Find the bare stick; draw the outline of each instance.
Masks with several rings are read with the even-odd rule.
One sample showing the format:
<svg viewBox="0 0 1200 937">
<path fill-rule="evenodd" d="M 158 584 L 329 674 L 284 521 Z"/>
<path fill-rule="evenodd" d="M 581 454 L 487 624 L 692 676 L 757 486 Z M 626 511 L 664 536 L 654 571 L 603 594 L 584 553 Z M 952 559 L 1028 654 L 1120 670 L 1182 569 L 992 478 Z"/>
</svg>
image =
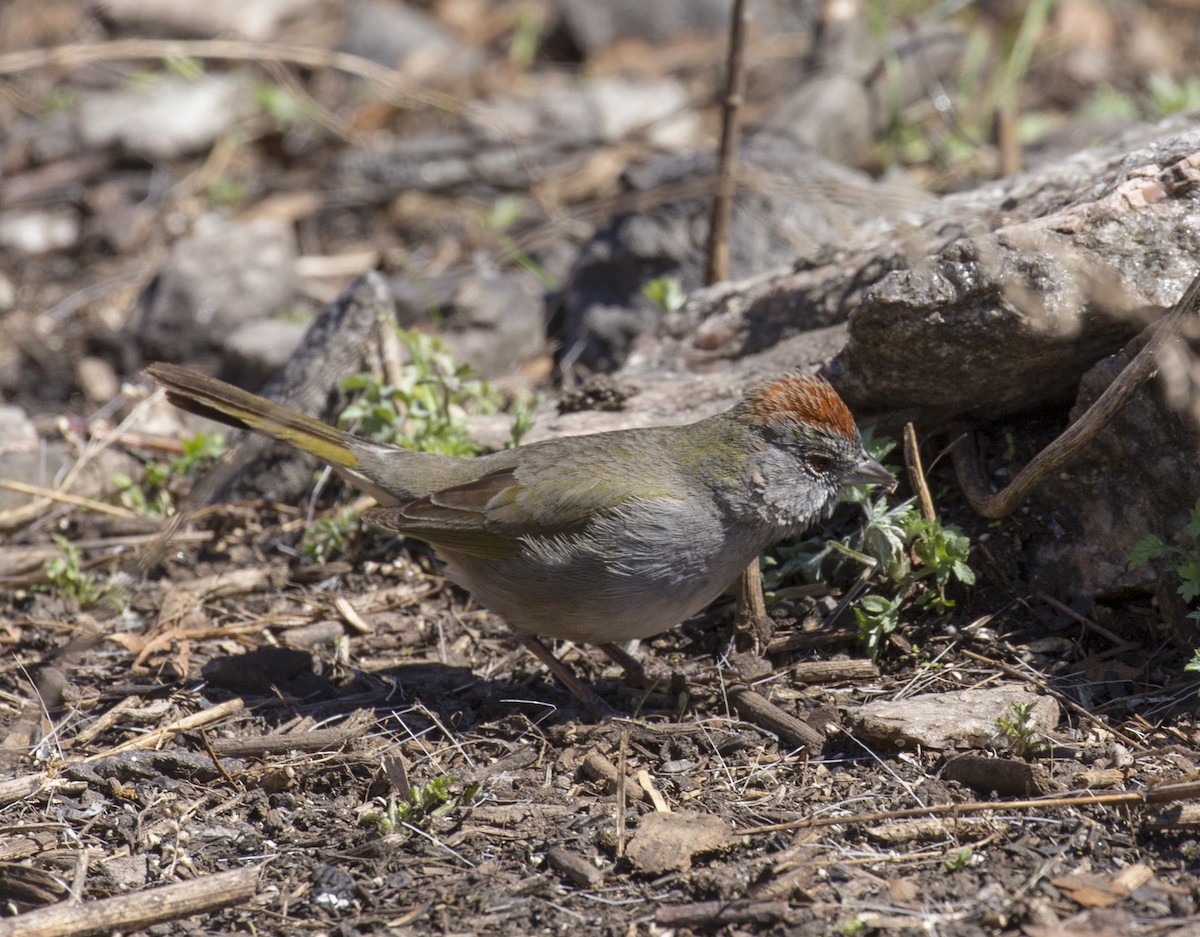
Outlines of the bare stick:
<svg viewBox="0 0 1200 937">
<path fill-rule="evenodd" d="M 754 835 L 817 827 L 878 822 L 897 819 L 932 816 L 971 816 L 997 812 L 1105 805 L 1140 807 L 1190 800 L 1200 797 L 1200 782 L 1186 781 L 1154 785 L 1141 791 L 1007 801 L 994 801 L 975 803 L 947 803 L 911 808 L 836 816 L 825 816 L 747 828 L 735 831 L 737 835 Z"/>
<path fill-rule="evenodd" d="M 142 929 L 153 925 L 215 910 L 244 902 L 254 895 L 258 886 L 259 866 L 249 866 L 171 885 L 80 904 L 58 904 L 26 913 L 0 922 L 0 937 L 76 937 Z"/>
<path fill-rule="evenodd" d="M 849 681 L 872 680 L 879 678 L 879 670 L 873 662 L 865 659 L 851 659 L 847 660 L 827 660 L 804 661 L 791 666 L 791 675 L 795 682 L 807 684 L 820 684 Z"/>
<path fill-rule="evenodd" d="M 245 703 L 239 698 L 235 698 L 186 716 L 168 725 L 151 731 L 110 748 L 100 753 L 81 759 L 85 762 L 91 762 L 106 758 L 124 751 L 152 749 L 180 733 L 214 725 L 227 717 L 243 710 Z"/>
<path fill-rule="evenodd" d="M 139 518 L 138 514 L 131 510 L 92 499 L 9 479 L 0 479 L 0 489 L 5 489 L 24 494 L 36 496 L 47 500 L 84 508 L 100 513 L 122 518 Z"/>
<path fill-rule="evenodd" d="M 931 494 L 926 481 L 915 428 L 913 422 L 907 422 L 904 429 L 904 448 L 906 465 L 908 470 L 910 483 L 917 495 L 924 520 L 931 522 L 937 518 Z"/>
<path fill-rule="evenodd" d="M 821 751 L 825 740 L 822 734 L 796 717 L 784 711 L 756 691 L 746 687 L 734 687 L 729 690 L 728 697 L 734 709 L 742 719 L 776 734 L 785 744 L 797 748 L 803 748 L 812 753 Z"/>
<path fill-rule="evenodd" d="M 627 814 L 626 794 L 627 782 L 627 759 L 629 732 L 623 728 L 620 737 L 619 757 L 617 769 L 616 808 L 616 837 L 615 854 L 618 859 L 624 856 L 625 849 Z"/>
<path fill-rule="evenodd" d="M 716 187 L 712 208 L 706 255 L 705 282 L 710 285 L 728 279 L 728 235 L 731 218 L 733 197 L 736 185 L 737 151 L 740 138 L 739 113 L 744 96 L 745 78 L 744 48 L 749 16 L 745 0 L 734 0 L 730 32 L 730 39 L 727 63 L 727 83 L 722 115 L 722 126 Z"/>
<path fill-rule="evenodd" d="M 1122 407 L 1144 382 L 1157 372 L 1156 353 L 1165 341 L 1176 333 L 1179 322 L 1184 316 L 1194 314 L 1200 297 L 1200 275 L 1196 275 L 1179 300 L 1156 327 L 1143 347 L 1081 417 L 1029 462 L 1003 491 L 993 494 L 979 462 L 973 436 L 969 435 L 957 441 L 952 448 L 953 461 L 960 485 L 972 508 L 982 516 L 995 519 L 1009 515 L 1042 480 L 1057 470 L 1091 441 Z"/>
</svg>

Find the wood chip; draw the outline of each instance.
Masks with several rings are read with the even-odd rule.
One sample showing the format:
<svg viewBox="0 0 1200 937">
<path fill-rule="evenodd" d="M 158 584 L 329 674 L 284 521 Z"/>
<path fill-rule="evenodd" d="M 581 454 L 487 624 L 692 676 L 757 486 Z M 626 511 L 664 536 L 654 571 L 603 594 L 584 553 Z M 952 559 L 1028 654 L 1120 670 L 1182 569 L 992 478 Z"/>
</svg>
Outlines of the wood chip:
<svg viewBox="0 0 1200 937">
<path fill-rule="evenodd" d="M 1152 880 L 1154 872 L 1146 865 L 1135 864 L 1108 876 L 1089 873 L 1080 873 L 1051 880 L 1051 884 L 1068 895 L 1070 899 L 1083 907 L 1106 907 L 1116 903 Z"/>
<path fill-rule="evenodd" d="M 810 726 L 776 706 L 759 693 L 747 687 L 736 687 L 729 690 L 728 697 L 734 709 L 741 718 L 777 735 L 784 744 L 796 748 L 802 748 L 814 752 L 820 751 L 824 744 L 824 737 Z"/>
<path fill-rule="evenodd" d="M 736 924 L 748 924 L 771 925 L 785 919 L 788 913 L 788 901 L 759 902 L 739 900 L 735 901 L 709 901 L 678 905 L 662 905 L 655 912 L 655 922 L 659 927 L 674 928 L 689 928 L 713 930 Z"/>
<path fill-rule="evenodd" d="M 587 776 L 595 780 L 605 781 L 609 793 L 615 791 L 618 786 L 619 771 L 605 756 L 592 752 L 585 756 L 581 764 L 581 770 Z M 643 801 L 647 799 L 646 793 L 638 787 L 626 785 L 626 797 L 628 801 Z"/>
<path fill-rule="evenodd" d="M 993 791 L 1000 796 L 1028 797 L 1053 793 L 1061 789 L 1042 765 L 1006 758 L 993 758 L 969 754 L 955 757 L 948 761 L 941 772 L 943 779 L 957 781 L 985 795 Z"/>
<path fill-rule="evenodd" d="M 839 682 L 873 680 L 879 678 L 879 671 L 874 663 L 865 659 L 849 659 L 851 660 L 809 661 L 794 665 L 791 671 L 794 681 L 807 684 L 822 684 Z"/>
<path fill-rule="evenodd" d="M 546 859 L 549 866 L 581 887 L 594 888 L 602 884 L 603 880 L 603 874 L 601 870 L 582 856 L 572 851 L 562 847 L 553 847 L 546 852 Z"/>
<path fill-rule="evenodd" d="M 643 769 L 638 771 L 637 776 L 638 783 L 642 789 L 650 799 L 656 811 L 663 813 L 670 813 L 670 808 L 662 794 L 654 785 L 648 771 Z"/>
<path fill-rule="evenodd" d="M 334 598 L 335 606 L 345 622 L 355 631 L 362 635 L 369 635 L 374 634 L 374 630 L 361 616 L 344 596 L 338 595 Z"/>
<path fill-rule="evenodd" d="M 1132 775 L 1131 770 L 1118 768 L 1092 769 L 1081 771 L 1074 776 L 1073 783 L 1077 788 L 1091 790 L 1115 789 L 1123 785 Z"/>
</svg>

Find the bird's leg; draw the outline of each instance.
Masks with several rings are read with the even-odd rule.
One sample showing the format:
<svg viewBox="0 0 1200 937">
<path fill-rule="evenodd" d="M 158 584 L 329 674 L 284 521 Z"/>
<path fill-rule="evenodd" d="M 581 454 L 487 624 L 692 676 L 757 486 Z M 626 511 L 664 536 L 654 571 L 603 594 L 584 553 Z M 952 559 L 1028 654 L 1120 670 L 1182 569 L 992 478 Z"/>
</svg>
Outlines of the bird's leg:
<svg viewBox="0 0 1200 937">
<path fill-rule="evenodd" d="M 584 685 L 567 665 L 557 658 L 549 648 L 536 636 L 531 635 L 517 634 L 518 639 L 522 645 L 541 661 L 569 692 L 581 702 L 590 715 L 599 717 L 609 713 L 610 709 L 592 690 Z"/>
<path fill-rule="evenodd" d="M 738 584 L 735 617 L 735 631 L 739 648 L 760 657 L 768 644 L 774 631 L 774 621 L 767 615 L 762 585 L 762 580 L 758 557 L 755 557 L 739 577 Z"/>
</svg>

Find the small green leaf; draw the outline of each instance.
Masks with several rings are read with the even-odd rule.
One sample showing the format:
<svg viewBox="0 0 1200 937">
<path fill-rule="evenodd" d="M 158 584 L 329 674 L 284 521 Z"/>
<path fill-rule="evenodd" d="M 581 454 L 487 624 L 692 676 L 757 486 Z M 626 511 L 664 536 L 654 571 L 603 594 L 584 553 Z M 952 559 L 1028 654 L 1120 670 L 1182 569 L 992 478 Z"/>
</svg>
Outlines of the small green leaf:
<svg viewBox="0 0 1200 937">
<path fill-rule="evenodd" d="M 1146 565 L 1153 560 L 1161 558 L 1167 551 L 1167 546 L 1159 537 L 1153 534 L 1149 534 L 1135 543 L 1130 552 L 1127 562 L 1127 570 L 1132 572 Z"/>
</svg>

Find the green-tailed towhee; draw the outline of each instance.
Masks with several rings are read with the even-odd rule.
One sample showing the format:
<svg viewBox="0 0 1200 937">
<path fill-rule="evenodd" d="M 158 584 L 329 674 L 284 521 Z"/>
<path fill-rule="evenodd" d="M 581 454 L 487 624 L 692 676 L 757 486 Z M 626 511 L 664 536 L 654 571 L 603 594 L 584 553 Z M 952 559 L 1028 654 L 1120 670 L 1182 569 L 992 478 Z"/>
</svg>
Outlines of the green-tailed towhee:
<svg viewBox="0 0 1200 937">
<path fill-rule="evenodd" d="M 763 549 L 831 512 L 844 486 L 866 483 L 894 485 L 893 476 L 867 454 L 848 408 L 826 380 L 793 372 L 754 390 L 732 409 L 688 425 L 634 429 L 552 439 L 469 459 L 414 452 L 360 438 L 238 388 L 178 366 L 157 363 L 146 370 L 177 406 L 204 416 L 265 433 L 319 457 L 381 503 L 364 514 L 368 523 L 430 542 L 446 565 L 447 575 L 521 633 L 602 644 L 652 636 L 679 623 L 711 603 Z"/>
</svg>

